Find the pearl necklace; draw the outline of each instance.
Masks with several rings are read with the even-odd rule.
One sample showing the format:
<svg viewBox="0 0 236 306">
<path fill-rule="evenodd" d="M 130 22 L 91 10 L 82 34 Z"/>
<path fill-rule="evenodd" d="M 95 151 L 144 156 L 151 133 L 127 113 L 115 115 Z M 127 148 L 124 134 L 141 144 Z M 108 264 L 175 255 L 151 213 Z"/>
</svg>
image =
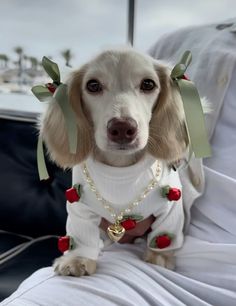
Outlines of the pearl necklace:
<svg viewBox="0 0 236 306">
<path fill-rule="evenodd" d="M 125 233 L 125 228 L 120 224 L 123 219 L 125 214 L 130 213 L 135 207 L 139 206 L 149 193 L 158 183 L 160 179 L 162 171 L 161 166 L 159 161 L 157 159 L 157 164 L 156 171 L 154 179 L 151 180 L 147 186 L 139 196 L 132 202 L 128 204 L 126 208 L 122 210 L 118 213 L 116 213 L 112 203 L 103 198 L 97 189 L 94 182 L 89 173 L 86 163 L 83 164 L 83 172 L 90 189 L 95 195 L 97 200 L 103 205 L 104 209 L 108 211 L 114 220 L 114 224 L 112 224 L 108 227 L 107 232 L 110 239 L 114 241 L 118 241 L 122 238 Z"/>
</svg>

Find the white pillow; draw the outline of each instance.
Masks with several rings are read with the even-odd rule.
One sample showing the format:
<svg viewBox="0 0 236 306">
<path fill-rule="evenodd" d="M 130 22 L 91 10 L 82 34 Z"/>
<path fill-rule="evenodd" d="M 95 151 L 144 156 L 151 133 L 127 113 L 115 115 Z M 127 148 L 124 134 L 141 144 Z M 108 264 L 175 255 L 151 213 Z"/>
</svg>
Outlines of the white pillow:
<svg viewBox="0 0 236 306">
<path fill-rule="evenodd" d="M 151 48 L 149 52 L 154 58 L 172 62 L 174 64 L 178 61 L 185 50 L 190 50 L 193 56 L 193 60 L 186 73 L 195 83 L 201 96 L 205 96 L 212 104 L 213 112 L 206 116 L 206 123 L 213 151 L 212 157 L 204 160 L 204 172 L 206 176 L 206 183 L 204 195 L 197 199 L 204 190 L 204 178 L 202 174 L 201 163 L 199 160 L 192 160 L 189 168 L 184 170 L 181 174 L 184 192 L 185 209 L 187 218 L 186 224 L 189 234 L 198 238 L 209 241 L 236 243 L 236 228 L 235 224 L 236 208 L 236 103 L 236 33 L 231 31 L 236 24 L 236 18 L 234 22 L 230 21 L 225 22 L 223 27 L 216 24 L 186 28 L 164 36 Z M 190 208 L 192 213 L 190 227 L 188 227 L 190 220 Z M 195 200 L 194 207 L 191 206 Z"/>
</svg>

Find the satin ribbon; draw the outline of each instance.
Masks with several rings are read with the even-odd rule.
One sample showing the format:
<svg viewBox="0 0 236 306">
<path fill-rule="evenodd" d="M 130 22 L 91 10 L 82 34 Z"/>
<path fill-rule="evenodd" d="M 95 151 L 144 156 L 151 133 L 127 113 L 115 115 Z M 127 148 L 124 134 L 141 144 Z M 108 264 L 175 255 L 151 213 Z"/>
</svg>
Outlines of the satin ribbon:
<svg viewBox="0 0 236 306">
<path fill-rule="evenodd" d="M 208 140 L 206 131 L 203 111 L 200 98 L 197 90 L 193 82 L 184 79 L 184 74 L 192 60 L 191 51 L 186 51 L 177 65 L 175 65 L 171 73 L 171 77 L 179 89 L 182 98 L 186 121 L 186 125 L 190 146 L 190 152 L 193 152 L 196 158 L 201 158 L 211 156 L 211 149 Z M 39 85 L 33 87 L 32 90 L 33 94 L 42 102 L 46 101 L 55 100 L 62 110 L 64 116 L 68 134 L 69 149 L 72 154 L 76 154 L 77 142 L 77 134 L 76 117 L 69 103 L 67 91 L 67 85 L 61 83 L 60 78 L 60 72 L 57 64 L 45 57 L 43 57 L 42 64 L 45 70 L 52 79 L 53 81 L 52 85 L 56 88 L 54 94 L 49 90 L 47 86 Z M 45 162 L 43 147 L 43 139 L 39 136 L 37 148 L 37 161 L 40 180 L 44 180 L 49 178 Z"/>
<path fill-rule="evenodd" d="M 43 102 L 48 101 L 55 101 L 60 107 L 64 117 L 67 130 L 68 138 L 69 149 L 70 153 L 75 154 L 77 147 L 77 132 L 76 117 L 74 111 L 73 111 L 69 102 L 67 90 L 67 85 L 62 83 L 60 79 L 60 72 L 57 64 L 52 61 L 46 57 L 43 57 L 42 61 L 42 65 L 47 74 L 52 78 L 53 82 L 50 86 L 55 89 L 54 94 L 47 86 L 39 85 L 32 87 L 33 94 L 37 97 L 39 101 Z M 37 148 L 37 161 L 40 180 L 44 180 L 49 178 L 46 166 L 45 161 L 43 150 L 43 139 L 39 136 Z"/>
<path fill-rule="evenodd" d="M 195 158 L 202 158 L 211 156 L 211 148 L 208 139 L 205 124 L 204 115 L 200 98 L 197 89 L 194 84 L 194 83 L 189 80 L 183 79 L 185 78 L 184 74 L 192 60 L 192 56 L 190 51 L 186 51 L 183 55 L 179 63 L 175 65 L 171 73 L 171 77 L 175 83 L 179 90 L 183 103 L 186 121 L 186 126 L 190 147 L 190 152 L 194 153 Z"/>
<path fill-rule="evenodd" d="M 44 153 L 43 148 L 43 141 L 41 136 L 38 137 L 37 150 L 37 166 L 40 179 L 41 180 L 45 180 L 49 179 L 49 177 L 45 161 Z"/>
</svg>

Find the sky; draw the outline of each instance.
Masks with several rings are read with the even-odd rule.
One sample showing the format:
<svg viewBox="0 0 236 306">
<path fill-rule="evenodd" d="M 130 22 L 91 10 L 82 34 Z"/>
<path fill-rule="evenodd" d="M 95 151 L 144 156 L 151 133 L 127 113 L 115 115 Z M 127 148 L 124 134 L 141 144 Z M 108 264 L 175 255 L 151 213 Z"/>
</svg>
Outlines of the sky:
<svg viewBox="0 0 236 306">
<path fill-rule="evenodd" d="M 13 50 L 17 46 L 22 46 L 26 54 L 41 59 L 44 55 L 50 56 L 59 63 L 64 63 L 60 52 L 69 48 L 73 52 L 72 66 L 76 68 L 103 49 L 125 45 L 127 41 L 127 0 L 22 0 L 0 0 L 0 53 L 6 54 L 16 61 L 16 55 Z M 185 26 L 219 22 L 235 17 L 236 21 L 236 0 L 136 0 L 136 11 L 135 42 L 134 47 L 145 52 L 163 34 Z"/>
</svg>

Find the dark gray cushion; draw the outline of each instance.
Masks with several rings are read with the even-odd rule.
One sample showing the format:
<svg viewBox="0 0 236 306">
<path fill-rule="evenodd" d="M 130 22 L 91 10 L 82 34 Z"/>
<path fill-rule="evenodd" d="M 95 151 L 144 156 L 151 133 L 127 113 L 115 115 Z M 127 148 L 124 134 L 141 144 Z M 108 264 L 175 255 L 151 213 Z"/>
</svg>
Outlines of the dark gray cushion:
<svg viewBox="0 0 236 306">
<path fill-rule="evenodd" d="M 36 158 L 37 136 L 37 131 L 34 123 L 10 120 L 6 119 L 0 119 L 0 250 L 0 254 L 27 240 L 19 237 L 16 234 L 27 235 L 33 237 L 38 237 L 46 235 L 65 235 L 66 209 L 65 190 L 71 186 L 71 171 L 65 172 L 47 160 L 47 164 L 51 180 L 40 182 L 38 175 Z M 0 300 L 12 293 L 23 280 L 37 269 L 51 264 L 54 258 L 59 256 L 56 238 L 51 238 L 34 244 L 23 252 L 4 264 L 0 265 Z M 6 234 L 1 231 L 8 231 L 13 234 Z"/>
<path fill-rule="evenodd" d="M 50 181 L 40 182 L 38 175 L 36 159 L 37 131 L 33 123 L 24 122 L 0 119 L 0 145 L 1 143 L 0 155 L 0 229 L 19 233 L 31 236 L 38 236 L 50 234 L 60 234 L 64 233 L 66 216 L 65 199 L 65 191 L 71 184 L 71 173 L 62 171 L 54 164 L 47 162 L 49 173 L 51 177 Z"/>
</svg>

